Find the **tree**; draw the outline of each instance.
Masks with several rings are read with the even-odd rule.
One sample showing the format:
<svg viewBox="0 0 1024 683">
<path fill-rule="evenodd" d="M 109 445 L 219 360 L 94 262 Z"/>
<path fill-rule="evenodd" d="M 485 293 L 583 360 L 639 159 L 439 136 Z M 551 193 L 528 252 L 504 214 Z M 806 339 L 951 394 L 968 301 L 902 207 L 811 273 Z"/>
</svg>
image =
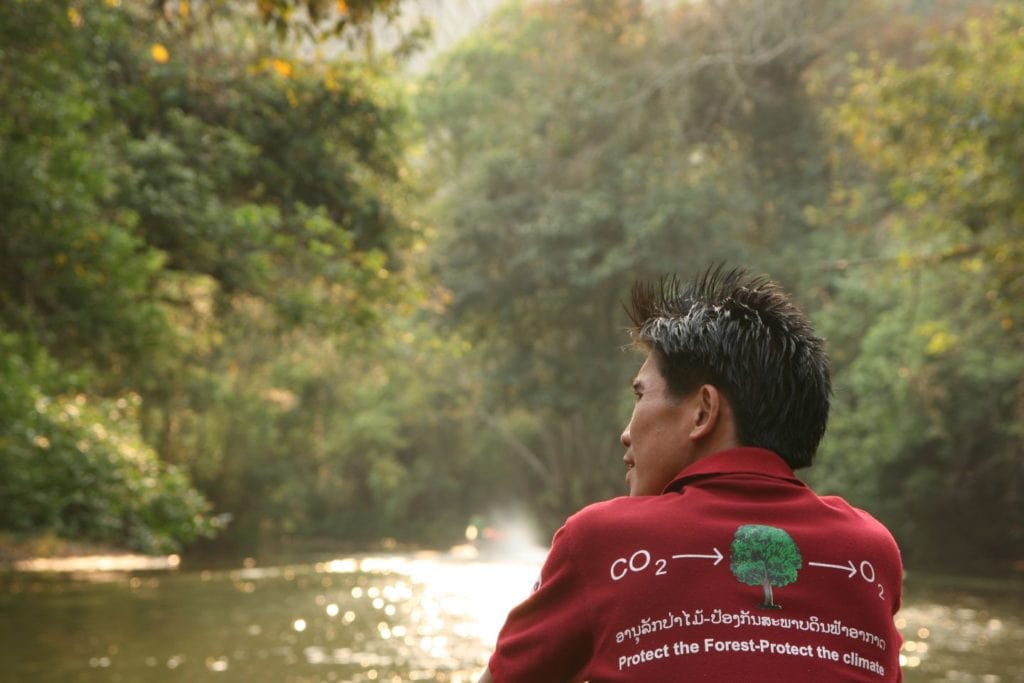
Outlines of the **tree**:
<svg viewBox="0 0 1024 683">
<path fill-rule="evenodd" d="M 219 0 L 215 2 L 193 3 L 188 0 L 152 0 L 151 5 L 162 20 L 188 28 L 224 15 L 231 16 L 240 11 L 255 12 L 264 23 L 273 27 L 280 36 L 294 35 L 309 40 L 321 41 L 332 38 L 343 38 L 350 42 L 372 40 L 372 22 L 379 17 L 390 20 L 398 15 L 401 0 Z"/>
<path fill-rule="evenodd" d="M 0 528 L 18 533 L 44 532 L 154 551 L 169 551 L 214 529 L 207 504 L 182 471 L 166 465 L 139 435 L 138 395 L 125 378 L 174 345 L 170 327 L 154 291 L 163 256 L 137 236 L 132 213 L 109 204 L 121 166 L 117 148 L 121 139 L 97 85 L 103 66 L 90 59 L 92 49 L 117 35 L 120 23 L 107 7 L 69 8 L 60 3 L 19 2 L 0 5 L 0 41 L 5 45 L 0 67 L 0 90 L 8 104 L 0 115 L 0 325 L 0 507 Z"/>
<path fill-rule="evenodd" d="M 0 322 L 8 330 L 25 332 L 57 357 L 74 366 L 129 369 L 155 350 L 165 347 L 169 330 L 152 292 L 163 257 L 137 236 L 131 212 L 107 204 L 117 188 L 119 136 L 108 106 L 96 92 L 103 68 L 85 56 L 98 44 L 111 40 L 121 27 L 106 7 L 84 15 L 55 3 L 17 2 L 0 7 L 0 40 L 5 46 L 0 68 L 0 91 L 8 103 L 0 114 Z M 85 16 L 97 19 L 84 30 Z"/>
<path fill-rule="evenodd" d="M 842 17 L 841 3 L 758 3 L 691 3 L 669 9 L 631 0 L 540 2 L 506 7 L 481 31 L 449 54 L 423 82 L 417 103 L 431 145 L 423 166 L 436 183 L 433 209 L 439 237 L 432 253 L 440 279 L 453 295 L 449 319 L 473 343 L 485 382 L 478 423 L 488 444 L 479 457 L 502 474 L 508 496 L 531 501 L 552 525 L 583 504 L 620 492 L 618 431 L 628 415 L 628 379 L 638 363 L 620 350 L 627 344 L 620 302 L 634 279 L 699 268 L 714 260 L 741 262 L 786 278 L 805 257 L 809 234 L 803 207 L 826 197 L 820 171 L 824 157 L 816 113 L 803 90 L 803 75 Z"/>
<path fill-rule="evenodd" d="M 327 59 L 280 40 L 251 11 L 251 3 L 159 3 L 171 16 L 158 15 L 142 3 L 77 3 L 13 2 L 0 5 L 0 90 L 11 103 L 0 117 L 0 315 L 4 400 L 0 401 L 0 527 L 23 533 L 47 531 L 151 549 L 170 547 L 211 529 L 207 504 L 188 483 L 189 473 L 222 512 L 233 513 L 239 529 L 270 527 L 272 534 L 302 527 L 315 513 L 303 485 L 312 480 L 351 478 L 346 468 L 361 445 L 380 452 L 380 472 L 362 472 L 333 522 L 370 502 L 366 480 L 375 477 L 377 499 L 385 499 L 397 480 L 388 466 L 404 443 L 400 412 L 422 408 L 394 402 L 361 405 L 359 438 L 345 443 L 336 397 L 377 369 L 395 337 L 374 348 L 363 339 L 403 333 L 427 303 L 416 273 L 406 268 L 407 250 L 423 240 L 406 218 L 403 163 L 405 110 L 399 93 L 380 69 L 347 52 Z M 266 4 L 267 11 L 319 4 L 281 1 Z M 299 373 L 282 369 L 300 364 L 299 349 L 314 354 Z M 352 2 L 352 14 L 389 2 Z M 217 10 L 201 21 L 188 12 Z M 426 401 L 430 392 L 408 394 Z"/>
<path fill-rule="evenodd" d="M 27 337 L 0 332 L 0 443 L 0 529 L 18 534 L 46 531 L 67 539 L 79 539 L 133 548 L 147 552 L 173 552 L 199 537 L 211 536 L 223 525 L 211 515 L 209 503 L 192 485 L 185 471 L 161 461 L 154 449 L 141 438 L 137 414 L 142 400 L 136 392 L 108 398 L 74 390 L 58 363 Z"/>
<path fill-rule="evenodd" d="M 407 267 L 408 249 L 423 240 L 406 216 L 404 176 L 405 112 L 400 93 L 383 69 L 347 52 L 328 58 L 302 53 L 226 2 L 215 21 L 188 31 L 152 27 L 140 39 L 112 46 L 112 84 L 119 118 L 128 125 L 127 173 L 115 201 L 138 214 L 138 231 L 166 256 L 160 290 L 181 335 L 180 356 L 152 367 L 143 380 L 145 433 L 167 460 L 187 466 L 219 509 L 233 513 L 230 542 L 248 548 L 289 535 L 316 534 L 366 541 L 382 535 L 401 536 L 401 507 L 392 495 L 403 481 L 410 417 L 425 411 L 412 401 L 431 394 L 392 386 L 389 353 L 407 331 L 425 301 L 418 274 Z M 171 57 L 165 62 L 132 58 L 156 40 L 163 40 Z"/>
<path fill-rule="evenodd" d="M 841 351 L 835 415 L 825 450 L 844 454 L 835 464 L 847 490 L 876 510 L 919 559 L 951 558 L 982 565 L 1019 558 L 1024 539 L 1021 514 L 1024 383 L 1024 268 L 1024 205 L 1019 188 L 1024 171 L 1024 147 L 1017 132 L 1024 113 L 1018 66 L 1024 58 L 1024 14 L 1017 5 L 1005 5 L 918 38 L 912 59 L 878 59 L 856 69 L 845 99 L 828 117 L 851 153 L 837 170 L 832 216 L 847 225 L 848 235 L 869 247 L 838 268 L 825 330 Z"/>
<path fill-rule="evenodd" d="M 764 592 L 764 601 L 760 606 L 766 609 L 778 609 L 782 606 L 774 604 L 772 586 L 785 586 L 797 580 L 797 574 L 802 566 L 802 557 L 796 544 L 786 531 L 780 528 L 761 525 L 743 525 L 738 528 L 731 545 L 730 568 L 736 579 L 748 585 L 760 585 Z"/>
</svg>

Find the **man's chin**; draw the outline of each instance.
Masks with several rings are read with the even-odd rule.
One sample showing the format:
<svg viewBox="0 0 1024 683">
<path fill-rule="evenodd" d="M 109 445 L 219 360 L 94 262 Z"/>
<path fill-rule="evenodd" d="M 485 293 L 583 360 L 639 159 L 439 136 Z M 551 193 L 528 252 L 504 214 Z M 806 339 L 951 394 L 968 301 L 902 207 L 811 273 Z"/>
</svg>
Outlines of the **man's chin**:
<svg viewBox="0 0 1024 683">
<path fill-rule="evenodd" d="M 632 477 L 628 477 L 626 482 L 627 496 L 633 496 L 642 495 L 641 490 L 641 486 Z"/>
</svg>

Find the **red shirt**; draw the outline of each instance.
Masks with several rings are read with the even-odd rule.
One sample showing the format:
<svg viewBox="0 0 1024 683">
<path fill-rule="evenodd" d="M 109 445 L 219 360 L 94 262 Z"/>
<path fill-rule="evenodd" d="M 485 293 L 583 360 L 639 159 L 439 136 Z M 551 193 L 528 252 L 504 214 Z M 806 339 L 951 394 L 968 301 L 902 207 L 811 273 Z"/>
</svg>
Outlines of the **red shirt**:
<svg viewBox="0 0 1024 683">
<path fill-rule="evenodd" d="M 498 683 L 536 683 L 709 680 L 726 681 L 900 681 L 900 636 L 892 620 L 901 603 L 902 567 L 897 544 L 882 523 L 838 497 L 820 497 L 801 482 L 778 455 L 760 448 L 735 448 L 702 459 L 683 470 L 661 495 L 618 498 L 583 508 L 555 534 L 536 592 L 509 613 L 488 668 Z"/>
</svg>

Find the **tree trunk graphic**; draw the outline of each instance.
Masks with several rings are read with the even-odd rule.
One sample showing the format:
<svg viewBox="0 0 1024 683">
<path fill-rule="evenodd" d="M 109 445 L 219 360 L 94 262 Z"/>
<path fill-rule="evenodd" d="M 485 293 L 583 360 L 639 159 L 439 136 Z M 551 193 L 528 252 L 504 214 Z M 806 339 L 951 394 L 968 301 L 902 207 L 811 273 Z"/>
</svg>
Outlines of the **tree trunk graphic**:
<svg viewBox="0 0 1024 683">
<path fill-rule="evenodd" d="M 760 607 L 774 609 L 778 607 L 774 604 L 773 597 L 772 584 L 766 568 L 762 585 L 764 592 L 764 600 Z"/>
<path fill-rule="evenodd" d="M 780 528 L 761 525 L 742 525 L 736 531 L 731 546 L 730 569 L 739 582 L 752 586 L 760 586 L 763 591 L 763 601 L 759 606 L 764 609 L 780 609 L 781 605 L 775 604 L 773 587 L 785 586 L 796 581 L 798 572 L 802 565 L 802 557 L 796 544 L 786 531 Z"/>
</svg>

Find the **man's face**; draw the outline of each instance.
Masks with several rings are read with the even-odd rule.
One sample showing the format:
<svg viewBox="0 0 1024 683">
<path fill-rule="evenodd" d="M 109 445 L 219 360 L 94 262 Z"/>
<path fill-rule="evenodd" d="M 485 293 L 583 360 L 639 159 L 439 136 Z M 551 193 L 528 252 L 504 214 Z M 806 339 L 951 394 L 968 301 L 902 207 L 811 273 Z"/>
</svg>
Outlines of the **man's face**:
<svg viewBox="0 0 1024 683">
<path fill-rule="evenodd" d="M 689 438 L 690 426 L 686 418 L 692 410 L 693 397 L 675 398 L 670 395 L 653 354 L 649 354 L 632 383 L 636 399 L 631 419 L 620 438 L 627 449 L 623 459 L 627 469 L 626 480 L 631 496 L 660 494 L 664 488 L 683 468 L 694 460 L 694 445 Z"/>
</svg>

